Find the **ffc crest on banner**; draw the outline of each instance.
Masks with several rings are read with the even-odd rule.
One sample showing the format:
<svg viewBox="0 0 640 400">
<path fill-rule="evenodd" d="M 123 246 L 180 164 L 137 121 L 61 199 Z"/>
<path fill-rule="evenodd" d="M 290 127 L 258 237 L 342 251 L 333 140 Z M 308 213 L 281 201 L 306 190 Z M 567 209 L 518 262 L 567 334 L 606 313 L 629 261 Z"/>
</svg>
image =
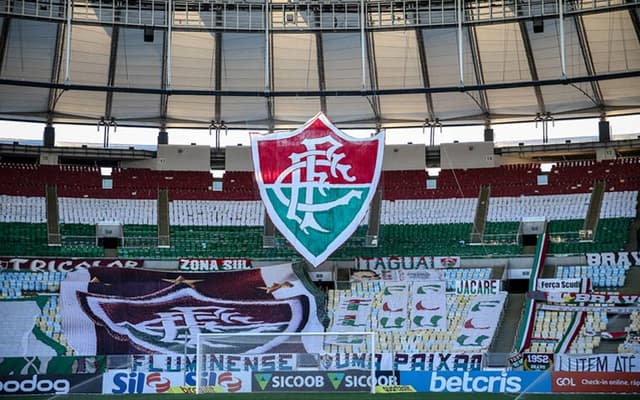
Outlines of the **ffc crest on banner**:
<svg viewBox="0 0 640 400">
<path fill-rule="evenodd" d="M 322 329 L 317 312 L 321 299 L 316 288 L 308 283 L 302 269 L 285 264 L 279 266 L 241 271 L 205 273 L 165 272 L 144 270 L 95 268 L 68 273 L 61 285 L 61 305 L 62 327 L 73 350 L 79 355 L 111 354 L 182 354 L 186 351 L 195 352 L 198 333 L 252 332 L 283 333 L 266 343 L 249 343 L 239 340 L 221 344 L 212 350 L 218 352 L 261 354 L 277 348 L 286 338 L 286 332 L 316 332 Z M 298 345 L 304 347 L 304 351 L 312 352 L 317 350 L 317 338 L 303 338 Z"/>
<path fill-rule="evenodd" d="M 256 179 L 266 211 L 276 227 L 300 254 L 315 267 L 322 263 L 353 234 L 365 216 L 379 181 L 384 147 L 384 133 L 365 139 L 352 138 L 336 128 L 323 113 L 319 113 L 296 131 L 251 136 L 253 161 Z"/>
</svg>

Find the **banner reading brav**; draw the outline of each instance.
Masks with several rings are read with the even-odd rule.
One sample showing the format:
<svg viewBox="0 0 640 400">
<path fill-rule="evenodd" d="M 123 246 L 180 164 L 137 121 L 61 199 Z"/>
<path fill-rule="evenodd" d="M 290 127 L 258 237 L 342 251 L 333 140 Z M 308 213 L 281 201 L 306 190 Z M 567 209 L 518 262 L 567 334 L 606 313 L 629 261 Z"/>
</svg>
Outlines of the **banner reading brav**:
<svg viewBox="0 0 640 400">
<path fill-rule="evenodd" d="M 61 284 L 61 302 L 62 326 L 70 345 L 78 355 L 159 353 L 174 354 L 195 353 L 198 333 L 237 333 L 260 332 L 278 333 L 323 330 L 317 314 L 320 295 L 305 277 L 302 269 L 283 265 L 246 271 L 206 273 L 170 273 L 140 270 L 96 268 L 71 272 Z M 216 350 L 222 353 L 267 352 L 278 348 L 287 336 L 275 336 L 266 343 L 251 344 L 236 338 L 229 340 Z M 316 338 L 305 337 L 295 351 L 315 351 Z"/>
<path fill-rule="evenodd" d="M 313 266 L 317 266 L 325 260 L 354 233 L 366 214 L 380 177 L 384 144 L 384 132 L 372 138 L 360 139 L 350 137 L 336 128 L 323 113 L 319 113 L 302 127 L 294 131 L 252 136 L 252 154 L 256 179 L 266 211 L 276 227 L 300 254 Z"/>
</svg>

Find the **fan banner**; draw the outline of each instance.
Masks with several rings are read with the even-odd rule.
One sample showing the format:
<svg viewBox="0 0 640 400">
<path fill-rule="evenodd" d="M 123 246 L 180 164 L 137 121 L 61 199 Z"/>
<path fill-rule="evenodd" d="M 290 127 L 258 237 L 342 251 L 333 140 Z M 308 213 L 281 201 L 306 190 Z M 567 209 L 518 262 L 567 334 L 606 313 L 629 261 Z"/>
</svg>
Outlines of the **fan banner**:
<svg viewBox="0 0 640 400">
<path fill-rule="evenodd" d="M 586 253 L 586 258 L 588 266 L 622 266 L 626 267 L 635 266 L 640 266 L 640 252 L 636 251 L 622 251 L 620 252 L 592 253 Z"/>
<path fill-rule="evenodd" d="M 413 282 L 411 286 L 411 294 L 410 305 L 411 303 L 410 315 L 411 329 L 416 330 L 429 329 L 434 330 L 445 331 L 448 329 L 447 324 L 447 310 L 446 281 L 433 281 Z"/>
<path fill-rule="evenodd" d="M 588 279 L 574 278 L 545 278 L 537 280 L 537 290 L 544 292 L 566 292 L 570 291 L 579 292 L 589 292 Z"/>
<path fill-rule="evenodd" d="M 405 270 L 422 270 L 434 268 L 433 261 L 433 257 L 429 256 L 417 256 L 413 257 L 355 257 L 355 268 L 361 270 L 370 270 L 378 272 L 396 271 Z"/>
<path fill-rule="evenodd" d="M 4 363 L 5 357 L 19 357 L 32 356 L 33 365 L 40 364 L 39 357 L 50 357 L 66 354 L 66 348 L 44 331 L 44 327 L 37 323 L 38 319 L 44 315 L 48 315 L 49 310 L 45 311 L 48 303 L 52 297 L 39 295 L 26 299 L 6 299 L 0 300 L 0 313 L 4 318 L 5 322 L 2 328 L 2 340 L 0 340 L 0 354 L 4 357 L 0 359 L 0 370 L 5 371 L 7 367 Z M 25 368 L 25 376 L 33 372 L 29 368 Z M 53 324 L 53 318 L 47 318 L 47 323 Z"/>
<path fill-rule="evenodd" d="M 336 128 L 323 113 L 319 113 L 300 128 L 294 131 L 252 136 L 251 141 L 253 162 L 257 184 L 266 210 L 274 225 L 299 253 L 315 268 L 324 261 L 354 233 L 364 218 L 375 193 L 380 178 L 384 146 L 384 132 L 371 138 L 361 139 L 350 137 Z"/>
<path fill-rule="evenodd" d="M 577 372 L 623 372 L 640 373 L 640 354 L 591 354 L 587 355 L 571 354 L 555 354 L 554 367 L 554 371 Z"/>
<path fill-rule="evenodd" d="M 224 271 L 240 270 L 253 269 L 252 262 L 248 259 L 221 259 L 199 258 L 180 258 L 178 261 L 178 268 L 180 271 L 195 272 Z"/>
<path fill-rule="evenodd" d="M 613 305 L 617 304 L 636 305 L 640 305 L 640 294 L 628 294 L 624 295 L 614 294 L 579 293 L 578 293 L 549 292 L 547 295 L 546 301 L 553 303 L 576 304 L 584 303 Z"/>
<path fill-rule="evenodd" d="M 363 332 L 371 328 L 371 315 L 373 311 L 371 298 L 358 297 L 345 294 L 339 298 L 334 306 L 331 327 L 329 331 L 334 332 Z"/>
<path fill-rule="evenodd" d="M 378 297 L 381 307 L 377 315 L 377 329 L 381 332 L 406 332 L 410 327 L 409 312 L 408 307 L 409 293 L 411 282 L 400 282 L 382 281 L 381 286 L 382 291 Z"/>
<path fill-rule="evenodd" d="M 438 280 L 445 280 L 446 276 L 442 270 L 431 269 L 427 270 L 390 270 L 378 272 L 373 270 L 351 270 L 350 282 L 359 282 L 383 280 L 386 281 L 415 281 Z"/>
<path fill-rule="evenodd" d="M 265 268 L 242 271 L 202 273 L 176 273 L 142 270 L 95 268 L 68 273 L 61 285 L 61 304 L 62 326 L 71 347 L 77 355 L 112 354 L 188 354 L 196 352 L 197 336 L 202 333 L 257 333 L 316 332 L 324 330 L 317 313 L 322 306 L 320 293 L 310 282 L 304 270 L 287 264 Z M 283 335 L 274 337 L 263 343 L 251 344 L 234 337 L 219 343 L 221 353 L 241 354 L 246 352 L 263 353 L 274 349 L 283 350 L 281 345 L 288 338 Z M 319 341 L 313 337 L 304 337 L 300 343 L 291 345 L 291 351 L 315 351 Z"/>
<path fill-rule="evenodd" d="M 98 267 L 125 268 L 140 268 L 144 266 L 144 259 L 121 259 L 99 258 L 94 259 L 78 258 L 55 258 L 45 257 L 41 258 L 29 257 L 0 257 L 0 271 L 5 270 L 40 272 L 70 272 L 78 269 Z"/>
<path fill-rule="evenodd" d="M 487 349 L 491 343 L 503 309 L 506 298 L 506 293 L 502 292 L 497 295 L 486 296 L 480 295 L 472 297 L 469 306 L 463 325 L 458 334 L 454 342 L 452 347 L 454 351 L 477 350 Z"/>
</svg>

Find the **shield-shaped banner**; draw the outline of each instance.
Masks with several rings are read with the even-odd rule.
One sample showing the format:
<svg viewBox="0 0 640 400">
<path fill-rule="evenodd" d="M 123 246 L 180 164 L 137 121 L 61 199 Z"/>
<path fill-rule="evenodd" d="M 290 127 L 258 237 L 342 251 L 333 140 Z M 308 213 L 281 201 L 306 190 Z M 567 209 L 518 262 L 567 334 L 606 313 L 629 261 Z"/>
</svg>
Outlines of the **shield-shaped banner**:
<svg viewBox="0 0 640 400">
<path fill-rule="evenodd" d="M 300 128 L 294 131 L 252 136 L 252 151 L 255 174 L 262 200 L 269 216 L 279 231 L 305 259 L 315 267 L 325 260 L 354 233 L 365 216 L 379 181 L 384 148 L 384 133 L 365 139 L 352 138 L 336 128 L 323 113 L 319 113 Z"/>
</svg>

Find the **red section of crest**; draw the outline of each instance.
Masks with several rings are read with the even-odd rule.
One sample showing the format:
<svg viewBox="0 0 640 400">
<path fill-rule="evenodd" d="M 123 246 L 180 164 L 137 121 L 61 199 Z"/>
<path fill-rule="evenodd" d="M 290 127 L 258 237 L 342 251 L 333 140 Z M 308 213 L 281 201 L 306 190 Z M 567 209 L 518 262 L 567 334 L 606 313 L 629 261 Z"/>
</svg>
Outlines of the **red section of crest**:
<svg viewBox="0 0 640 400">
<path fill-rule="evenodd" d="M 353 181 L 349 181 L 343 178 L 342 174 L 338 173 L 337 177 L 331 176 L 330 167 L 316 165 L 315 172 L 325 172 L 329 178 L 325 181 L 329 184 L 367 184 L 372 182 L 375 169 L 377 155 L 379 146 L 383 146 L 381 142 L 377 140 L 352 142 L 345 140 L 338 136 L 319 118 L 311 123 L 307 128 L 295 136 L 284 139 L 258 141 L 258 149 L 262 179 L 265 184 L 273 184 L 282 172 L 291 166 L 290 154 L 307 152 L 307 147 L 302 144 L 302 140 L 310 138 L 318 138 L 330 135 L 343 146 L 335 152 L 345 156 L 339 163 L 343 165 L 351 165 L 347 175 L 357 178 Z M 317 147 L 317 150 L 327 150 L 331 144 L 325 144 Z M 305 180 L 306 168 L 300 169 L 302 180 Z M 290 183 L 292 179 L 288 175 L 282 183 Z M 327 159 L 319 156 L 318 159 Z"/>
</svg>

